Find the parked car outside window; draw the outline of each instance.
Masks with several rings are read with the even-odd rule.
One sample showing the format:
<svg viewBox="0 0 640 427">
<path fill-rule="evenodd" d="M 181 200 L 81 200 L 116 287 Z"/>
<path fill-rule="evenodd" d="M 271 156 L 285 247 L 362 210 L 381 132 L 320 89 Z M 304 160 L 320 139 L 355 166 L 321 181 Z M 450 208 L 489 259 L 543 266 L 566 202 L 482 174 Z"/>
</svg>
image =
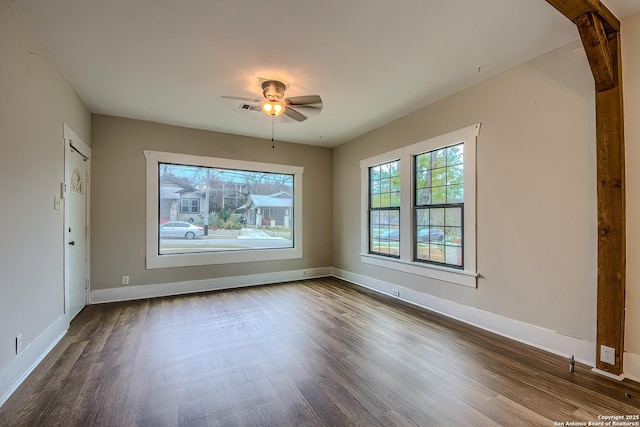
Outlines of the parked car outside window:
<svg viewBox="0 0 640 427">
<path fill-rule="evenodd" d="M 395 229 L 391 230 L 385 230 L 380 233 L 378 237 L 379 241 L 380 240 L 399 241 L 399 231 L 398 229 Z"/>
<path fill-rule="evenodd" d="M 418 236 L 417 238 L 419 242 L 434 242 L 432 241 L 442 242 L 444 239 L 444 234 L 443 230 L 436 228 L 423 228 L 418 231 Z"/>
<path fill-rule="evenodd" d="M 204 230 L 202 227 L 198 227 L 188 222 L 176 221 L 171 221 L 163 224 L 159 226 L 160 232 L 160 237 L 163 238 L 180 238 L 193 239 L 204 235 Z"/>
</svg>

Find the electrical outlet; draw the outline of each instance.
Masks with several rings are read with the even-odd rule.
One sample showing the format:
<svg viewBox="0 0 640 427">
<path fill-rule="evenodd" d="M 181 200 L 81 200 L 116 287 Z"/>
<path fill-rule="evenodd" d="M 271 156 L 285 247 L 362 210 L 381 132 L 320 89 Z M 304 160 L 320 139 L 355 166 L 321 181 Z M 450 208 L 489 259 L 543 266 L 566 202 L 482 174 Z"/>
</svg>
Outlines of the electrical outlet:
<svg viewBox="0 0 640 427">
<path fill-rule="evenodd" d="M 16 336 L 15 343 L 15 348 L 16 354 L 18 354 L 22 352 L 23 343 L 23 339 L 22 334 L 18 334 L 20 335 Z"/>
<path fill-rule="evenodd" d="M 54 210 L 61 210 L 62 208 L 62 202 L 60 197 L 56 195 L 54 195 Z"/>
<path fill-rule="evenodd" d="M 601 345 L 600 352 L 600 361 L 606 363 L 613 365 L 615 365 L 615 348 L 613 348 L 603 345 Z"/>
<path fill-rule="evenodd" d="M 122 285 L 128 285 L 129 283 L 129 276 L 122 276 L 122 282 L 121 280 Z"/>
<path fill-rule="evenodd" d="M 399 297 L 399 290 L 397 289 L 392 289 L 392 295 L 395 297 Z"/>
</svg>

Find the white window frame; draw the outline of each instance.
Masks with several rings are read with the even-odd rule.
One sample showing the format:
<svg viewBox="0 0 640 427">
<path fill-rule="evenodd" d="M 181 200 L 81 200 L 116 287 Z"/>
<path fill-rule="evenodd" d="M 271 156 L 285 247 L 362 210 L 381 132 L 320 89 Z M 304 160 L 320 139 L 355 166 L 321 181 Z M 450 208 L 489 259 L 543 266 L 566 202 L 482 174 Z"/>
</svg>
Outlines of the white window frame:
<svg viewBox="0 0 640 427">
<path fill-rule="evenodd" d="M 476 145 L 480 127 L 480 123 L 474 125 L 360 161 L 361 176 L 361 262 L 386 268 L 470 287 L 477 287 L 476 236 Z M 415 176 L 413 156 L 455 144 L 464 142 L 464 210 L 463 261 L 464 269 L 460 269 L 414 261 L 415 234 L 413 200 L 415 196 Z M 369 168 L 374 165 L 400 159 L 401 191 L 400 232 L 400 258 L 393 258 L 369 253 L 368 245 L 369 241 L 368 205 L 369 201 Z"/>
<path fill-rule="evenodd" d="M 144 150 L 143 152 L 146 160 L 146 268 L 150 269 L 205 265 L 267 261 L 303 258 L 302 213 L 302 178 L 304 167 L 237 160 Z M 274 173 L 289 174 L 294 176 L 294 203 L 293 207 L 294 223 L 293 248 L 281 248 L 224 252 L 208 252 L 181 254 L 171 254 L 159 255 L 158 229 L 159 225 L 159 185 L 158 172 L 160 163 L 168 163 L 184 165 Z"/>
</svg>

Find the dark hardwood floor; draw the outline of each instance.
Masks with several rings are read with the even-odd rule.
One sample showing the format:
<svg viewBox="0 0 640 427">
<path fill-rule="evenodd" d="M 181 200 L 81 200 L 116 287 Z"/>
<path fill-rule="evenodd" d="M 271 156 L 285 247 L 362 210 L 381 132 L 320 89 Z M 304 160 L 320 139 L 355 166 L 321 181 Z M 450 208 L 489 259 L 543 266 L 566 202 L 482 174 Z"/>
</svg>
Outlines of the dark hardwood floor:
<svg viewBox="0 0 640 427">
<path fill-rule="evenodd" d="M 129 302 L 87 306 L 72 323 L 68 333 L 0 410 L 0 426 L 415 426 L 552 426 L 570 422 L 597 422 L 599 416 L 632 416 L 640 414 L 640 384 L 626 380 L 621 383 L 592 373 L 589 367 L 577 364 L 575 373 L 570 373 L 568 360 L 362 289 L 333 278 L 326 278 L 251 288 Z"/>
</svg>

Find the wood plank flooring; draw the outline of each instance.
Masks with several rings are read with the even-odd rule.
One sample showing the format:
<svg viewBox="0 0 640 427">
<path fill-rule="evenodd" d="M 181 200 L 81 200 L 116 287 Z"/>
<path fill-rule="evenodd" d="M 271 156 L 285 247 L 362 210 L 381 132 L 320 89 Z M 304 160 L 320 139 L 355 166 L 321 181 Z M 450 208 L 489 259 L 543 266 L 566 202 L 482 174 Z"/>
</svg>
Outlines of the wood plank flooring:
<svg viewBox="0 0 640 427">
<path fill-rule="evenodd" d="M 599 422 L 598 416 L 634 416 L 640 413 L 640 384 L 628 381 L 619 382 L 591 373 L 589 367 L 578 364 L 572 374 L 565 359 L 373 293 L 332 277 L 244 289 L 89 306 L 74 320 L 68 333 L 0 410 L 0 426 L 552 426 L 570 422 Z"/>
</svg>

